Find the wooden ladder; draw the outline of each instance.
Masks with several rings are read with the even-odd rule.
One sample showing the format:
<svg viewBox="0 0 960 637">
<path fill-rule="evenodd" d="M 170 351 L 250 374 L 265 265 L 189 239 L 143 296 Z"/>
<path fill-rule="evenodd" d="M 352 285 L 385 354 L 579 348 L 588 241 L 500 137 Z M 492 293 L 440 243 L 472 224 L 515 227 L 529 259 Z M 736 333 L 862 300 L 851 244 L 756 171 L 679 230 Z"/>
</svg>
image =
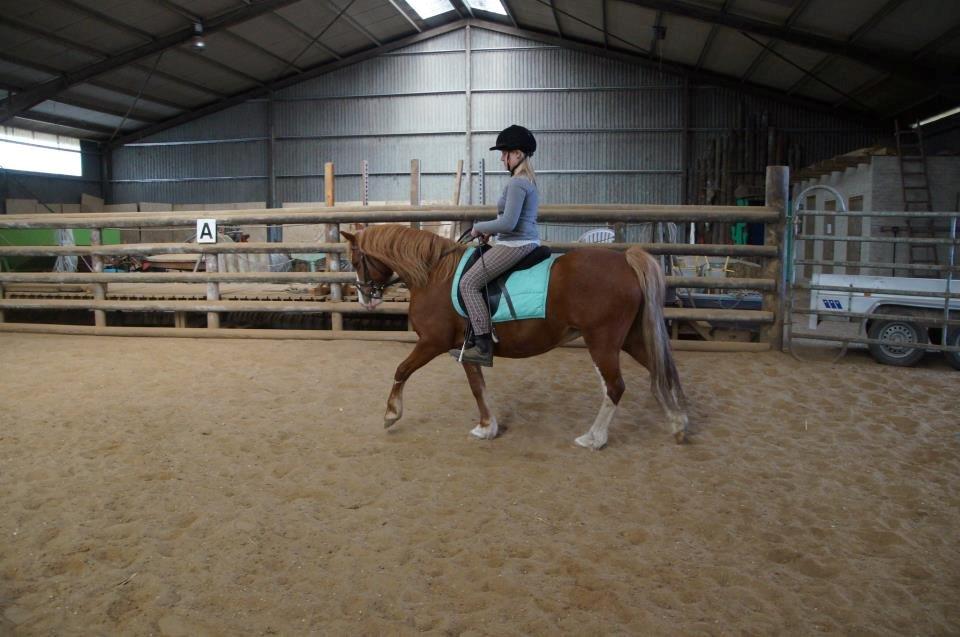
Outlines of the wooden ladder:
<svg viewBox="0 0 960 637">
<path fill-rule="evenodd" d="M 918 125 L 902 129 L 895 120 L 895 135 L 900 166 L 902 193 L 905 211 L 926 212 L 932 211 L 931 198 L 927 173 L 927 165 L 922 136 L 922 127 Z M 907 218 L 905 236 L 911 238 L 934 237 L 933 218 Z M 910 243 L 909 248 L 909 262 L 915 264 L 937 264 L 936 246 Z"/>
</svg>

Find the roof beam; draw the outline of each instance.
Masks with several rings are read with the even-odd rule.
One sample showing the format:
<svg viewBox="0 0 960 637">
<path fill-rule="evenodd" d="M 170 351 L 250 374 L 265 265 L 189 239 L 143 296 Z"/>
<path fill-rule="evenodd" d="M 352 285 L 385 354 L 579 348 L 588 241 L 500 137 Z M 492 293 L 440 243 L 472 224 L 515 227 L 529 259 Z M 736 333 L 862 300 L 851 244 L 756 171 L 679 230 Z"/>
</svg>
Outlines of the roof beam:
<svg viewBox="0 0 960 637">
<path fill-rule="evenodd" d="M 916 67 L 909 56 L 858 46 L 842 41 L 792 29 L 742 16 L 710 9 L 677 0 L 618 0 L 621 2 L 725 27 L 774 39 L 806 48 L 847 57 L 872 67 L 909 78 L 917 79 L 919 75 L 928 79 L 935 76 L 934 69 Z"/>
<path fill-rule="evenodd" d="M 555 8 L 552 3 L 547 0 L 534 0 L 541 4 L 552 8 L 555 12 L 563 15 L 574 21 L 597 31 L 602 31 L 606 37 L 608 36 L 618 41 L 643 53 L 652 59 L 650 51 L 646 50 L 630 41 L 611 34 L 606 30 L 561 9 Z M 560 45 L 571 38 L 564 38 L 559 38 Z M 588 42 L 588 44 L 596 44 L 593 42 Z M 571 40 L 575 42 L 580 40 Z M 530 31 L 535 33 L 538 31 Z"/>
<path fill-rule="evenodd" d="M 63 37 L 56 34 L 38 29 L 30 25 L 8 18 L 0 16 L 0 23 L 12 28 L 84 53 L 90 56 L 103 59 L 109 58 L 109 53 Z M 131 64 L 130 67 L 148 73 L 152 73 L 158 77 L 188 87 L 192 90 L 200 93 L 223 98 L 224 94 L 182 78 L 157 70 L 153 70 L 152 67 L 140 64 Z M 63 71 L 59 75 L 67 74 L 67 71 Z M 2 121 L 2 112 L 0 112 L 0 121 Z M 0 103 L 0 109 L 4 105 Z"/>
<path fill-rule="evenodd" d="M 648 50 L 650 51 L 651 55 L 655 55 L 658 50 L 658 44 L 659 40 L 658 35 L 659 28 L 662 26 L 663 16 L 663 11 L 657 11 L 652 31 L 651 40 Z"/>
<path fill-rule="evenodd" d="M 715 38 L 719 29 L 718 25 L 713 24 L 701 50 L 696 63 L 695 67 L 697 70 L 701 69 L 711 48 Z M 724 0 L 724 2 L 720 9 L 720 14 L 725 14 L 732 0 Z"/>
<path fill-rule="evenodd" d="M 104 23 L 115 29 L 134 35 L 148 42 L 154 42 L 158 39 L 152 34 L 125 23 L 111 16 L 79 4 L 74 0 L 52 0 L 79 14 Z M 205 64 L 214 66 L 223 71 L 242 78 L 246 81 L 256 84 L 263 83 L 259 79 L 222 63 L 188 48 L 179 50 L 179 52 Z M 222 31 L 229 35 L 229 31 Z"/>
<path fill-rule="evenodd" d="M 395 0 L 388 0 L 389 4 L 394 7 L 394 8 L 418 33 L 422 33 L 421 27 L 399 6 Z"/>
<path fill-rule="evenodd" d="M 34 111 L 30 111 L 17 115 L 19 119 L 66 127 L 89 132 L 98 137 L 111 135 L 115 129 L 106 126 L 62 116 L 46 113 L 42 113 Z"/>
<path fill-rule="evenodd" d="M 0 102 L 0 123 L 20 113 L 45 100 L 53 97 L 70 86 L 83 82 L 91 78 L 132 63 L 188 41 L 194 36 L 193 28 L 187 28 L 159 38 L 154 41 L 86 66 L 44 83 Z M 205 32 L 214 32 L 252 19 L 299 0 L 263 0 L 214 17 L 205 22 Z"/>
<path fill-rule="evenodd" d="M 240 43 L 280 62 L 285 64 L 290 65 L 289 61 L 256 43 L 251 41 L 244 37 L 229 30 L 223 30 L 223 34 Z M 202 24 L 203 18 L 193 13 L 171 0 L 152 0 L 152 1 L 177 14 L 186 19 L 192 25 L 198 22 Z M 303 70 L 295 66 L 294 67 L 298 72 Z"/>
<path fill-rule="evenodd" d="M 375 47 L 333 62 L 316 65 L 301 73 L 291 75 L 266 84 L 211 103 L 194 110 L 132 132 L 124 136 L 116 138 L 111 144 L 112 149 L 126 144 L 239 104 L 249 100 L 340 69 L 378 56 L 464 27 L 473 21 L 461 20 L 446 24 Z M 483 21 L 482 25 L 491 24 Z"/>
<path fill-rule="evenodd" d="M 960 25 L 954 25 L 934 40 L 926 44 L 912 55 L 912 59 L 917 62 L 933 54 L 942 47 L 960 37 Z M 960 86 L 956 79 L 955 69 L 951 67 L 950 72 L 952 79 L 949 83 L 945 81 L 938 82 L 935 86 L 928 86 L 931 92 L 921 101 L 926 101 L 941 94 L 954 99 L 960 98 Z M 848 98 L 838 105 L 842 106 L 863 93 L 873 88 L 889 78 L 891 74 L 884 74 L 879 77 L 865 83 L 853 90 Z M 897 115 L 899 113 L 893 112 L 889 116 Z"/>
<path fill-rule="evenodd" d="M 764 48 L 755 58 L 741 77 L 741 81 L 748 81 L 760 66 L 766 59 L 768 55 L 776 49 L 778 43 L 774 42 L 769 48 Z M 783 25 L 783 27 L 787 29 L 791 28 L 796 21 L 807 8 L 812 0 L 800 0 Z"/>
<path fill-rule="evenodd" d="M 609 48 L 609 38 L 607 18 L 608 0 L 601 0 L 602 18 L 602 30 L 603 36 L 604 48 Z M 516 27 L 518 26 L 515 22 L 514 25 Z"/>
<path fill-rule="evenodd" d="M 347 22 L 354 30 L 363 35 L 378 47 L 383 43 L 374 36 L 364 27 L 346 12 L 352 2 L 345 8 L 341 8 L 332 0 L 320 0 L 320 2 L 326 6 L 332 11 Z M 336 57 L 340 60 L 340 55 Z"/>
<path fill-rule="evenodd" d="M 851 44 L 857 41 L 878 24 L 891 13 L 903 4 L 904 0 L 888 0 L 888 2 L 876 12 L 850 35 L 846 41 Z M 810 70 L 810 74 L 802 76 L 796 83 L 788 89 L 787 94 L 793 94 L 799 90 L 813 77 L 817 77 L 838 57 L 834 55 L 827 55 Z"/>
<path fill-rule="evenodd" d="M 750 40 L 759 46 L 764 50 L 805 74 L 810 74 L 810 71 L 797 64 L 782 54 L 775 50 L 776 42 L 767 45 L 748 33 L 741 33 L 741 35 Z M 840 88 L 819 77 L 812 77 L 817 81 L 846 99 L 853 102 L 867 112 L 873 111 L 869 106 L 861 102 Z"/>
<path fill-rule="evenodd" d="M 341 55 L 332 49 L 325 45 L 298 26 L 277 12 L 274 12 L 270 14 L 273 19 L 282 23 L 283 25 L 299 35 L 303 39 L 322 50 L 333 57 L 337 60 L 342 59 Z"/>
<path fill-rule="evenodd" d="M 500 2 L 503 6 L 503 10 L 507 12 L 507 16 L 513 24 L 513 26 L 518 27 L 517 20 L 513 15 L 513 9 L 510 8 L 510 3 L 505 0 L 500 0 Z M 470 13 L 470 18 L 474 17 L 472 10 Z M 605 2 L 607 0 L 600 0 L 601 2 Z"/>
<path fill-rule="evenodd" d="M 558 37 L 563 38 L 563 34 L 556 6 L 555 5 L 555 0 L 549 0 L 549 5 L 551 9 L 554 19 L 556 27 L 556 32 Z"/>
<path fill-rule="evenodd" d="M 31 60 L 25 60 L 9 53 L 3 52 L 0 56 L 0 60 L 29 69 L 38 71 L 54 77 L 62 75 L 65 71 Z M 91 80 L 85 83 L 89 85 L 133 98 L 137 98 L 137 92 L 125 88 L 112 85 L 108 83 Z M 143 94 L 139 100 L 178 110 L 187 110 L 190 106 Z M 54 99 L 68 103 L 63 95 L 59 95 Z M 135 119 L 148 120 L 153 118 L 142 118 L 138 117 Z M 102 108 L 98 108 L 103 112 L 109 112 Z M 18 87 L 19 91 L 25 87 Z"/>
<path fill-rule="evenodd" d="M 841 117 L 846 116 L 862 122 L 864 114 L 858 111 L 847 111 L 822 102 L 806 98 L 787 96 L 780 91 L 748 82 L 744 83 L 736 77 L 696 69 L 687 65 L 673 62 L 653 60 L 648 55 L 610 48 L 606 49 L 599 44 L 578 41 L 570 37 L 560 39 L 554 35 L 528 29 L 516 29 L 503 24 L 488 21 L 472 20 L 466 22 L 473 26 L 533 40 L 560 47 L 564 47 L 598 56 L 644 66 L 687 77 L 693 81 L 708 85 L 727 87 L 751 93 L 780 102 L 794 105 L 819 112 L 832 113 Z"/>
</svg>

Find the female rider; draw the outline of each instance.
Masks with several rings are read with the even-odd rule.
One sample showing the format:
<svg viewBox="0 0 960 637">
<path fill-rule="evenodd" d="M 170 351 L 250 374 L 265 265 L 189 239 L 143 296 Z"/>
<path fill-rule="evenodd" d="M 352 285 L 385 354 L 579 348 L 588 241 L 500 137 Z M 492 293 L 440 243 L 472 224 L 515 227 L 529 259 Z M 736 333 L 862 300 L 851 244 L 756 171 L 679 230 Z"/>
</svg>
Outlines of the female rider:
<svg viewBox="0 0 960 637">
<path fill-rule="evenodd" d="M 521 126 L 511 125 L 499 133 L 495 145 L 489 149 L 501 151 L 501 161 L 511 176 L 498 202 L 498 217 L 494 220 L 475 223 L 470 234 L 485 243 L 489 235 L 496 235 L 496 242 L 461 278 L 459 288 L 472 329 L 473 339 L 463 351 L 461 362 L 476 363 L 486 366 L 492 366 L 493 346 L 491 335 L 491 318 L 481 291 L 486 284 L 496 279 L 540 245 L 540 240 L 537 219 L 539 199 L 535 173 L 530 159 L 538 147 L 531 131 Z M 455 349 L 450 353 L 460 358 L 461 350 Z"/>
</svg>

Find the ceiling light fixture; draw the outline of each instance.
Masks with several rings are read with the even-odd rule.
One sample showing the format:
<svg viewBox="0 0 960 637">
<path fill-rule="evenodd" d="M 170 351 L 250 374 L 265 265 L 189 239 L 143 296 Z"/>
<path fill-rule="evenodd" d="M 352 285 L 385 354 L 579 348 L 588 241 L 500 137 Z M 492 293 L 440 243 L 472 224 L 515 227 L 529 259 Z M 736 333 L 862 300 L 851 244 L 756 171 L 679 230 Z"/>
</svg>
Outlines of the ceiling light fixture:
<svg viewBox="0 0 960 637">
<path fill-rule="evenodd" d="M 193 32 L 194 34 L 190 42 L 190 46 L 195 50 L 200 51 L 204 50 L 207 45 L 203 36 L 204 32 L 203 24 L 200 22 L 195 22 L 193 26 Z"/>
<path fill-rule="evenodd" d="M 960 113 L 960 107 L 956 107 L 922 120 L 910 127 L 915 128 L 919 126 L 924 126 L 929 124 L 954 115 Z"/>
</svg>

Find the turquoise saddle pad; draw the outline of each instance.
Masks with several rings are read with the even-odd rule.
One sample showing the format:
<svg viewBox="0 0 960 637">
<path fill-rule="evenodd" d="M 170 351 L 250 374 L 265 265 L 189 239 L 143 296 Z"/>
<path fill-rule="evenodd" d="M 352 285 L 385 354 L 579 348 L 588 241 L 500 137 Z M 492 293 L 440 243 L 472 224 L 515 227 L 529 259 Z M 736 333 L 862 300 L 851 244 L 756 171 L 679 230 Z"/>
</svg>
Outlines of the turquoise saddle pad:
<svg viewBox="0 0 960 637">
<path fill-rule="evenodd" d="M 552 255 L 543 261 L 529 268 L 509 273 L 506 279 L 506 291 L 495 289 L 495 284 L 503 284 L 504 278 L 500 278 L 490 284 L 491 294 L 492 321 L 496 323 L 514 320 L 545 318 L 548 287 L 551 269 L 555 260 L 561 255 Z M 460 279 L 476 248 L 471 246 L 464 254 L 460 261 L 451 286 L 451 299 L 456 312 L 462 317 L 467 317 L 458 293 Z"/>
</svg>

